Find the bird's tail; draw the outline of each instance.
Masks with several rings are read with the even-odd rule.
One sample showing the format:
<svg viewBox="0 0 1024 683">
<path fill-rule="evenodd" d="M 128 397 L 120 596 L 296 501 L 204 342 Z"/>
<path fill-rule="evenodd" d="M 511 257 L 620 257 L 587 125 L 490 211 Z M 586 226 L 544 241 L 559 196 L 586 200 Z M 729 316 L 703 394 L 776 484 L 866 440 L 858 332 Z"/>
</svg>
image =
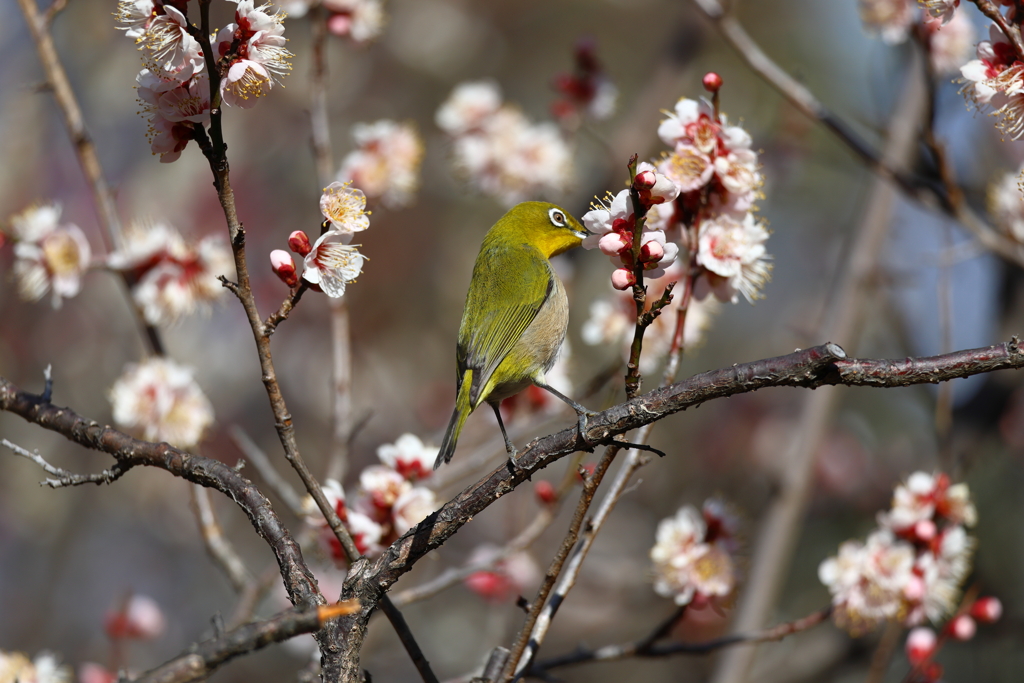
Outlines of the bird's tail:
<svg viewBox="0 0 1024 683">
<path fill-rule="evenodd" d="M 473 409 L 470 398 L 470 394 L 472 386 L 472 369 L 467 369 L 464 374 L 460 383 L 456 404 L 434 465 L 435 470 L 443 463 L 449 463 L 454 453 L 458 439 L 467 418 Z"/>
</svg>

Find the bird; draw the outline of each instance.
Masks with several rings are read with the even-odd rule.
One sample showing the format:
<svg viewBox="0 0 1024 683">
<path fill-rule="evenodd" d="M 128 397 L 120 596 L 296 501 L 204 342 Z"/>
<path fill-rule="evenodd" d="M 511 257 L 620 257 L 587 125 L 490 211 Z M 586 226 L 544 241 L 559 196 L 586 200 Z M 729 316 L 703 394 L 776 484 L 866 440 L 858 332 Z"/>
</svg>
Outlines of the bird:
<svg viewBox="0 0 1024 683">
<path fill-rule="evenodd" d="M 456 403 L 433 469 L 450 461 L 467 417 L 484 402 L 489 403 L 497 418 L 509 459 L 514 464 L 518 454 L 506 431 L 499 410 L 500 402 L 532 384 L 546 390 L 572 407 L 577 414 L 581 437 L 586 434 L 586 416 L 595 414 L 547 384 L 545 374 L 553 365 L 564 340 L 568 323 L 568 302 L 564 287 L 548 260 L 552 257 L 577 247 L 590 232 L 572 215 L 556 204 L 528 200 L 513 207 L 493 225 L 485 236 L 474 267 L 459 331 L 456 356 L 457 368 L 457 394 Z"/>
</svg>

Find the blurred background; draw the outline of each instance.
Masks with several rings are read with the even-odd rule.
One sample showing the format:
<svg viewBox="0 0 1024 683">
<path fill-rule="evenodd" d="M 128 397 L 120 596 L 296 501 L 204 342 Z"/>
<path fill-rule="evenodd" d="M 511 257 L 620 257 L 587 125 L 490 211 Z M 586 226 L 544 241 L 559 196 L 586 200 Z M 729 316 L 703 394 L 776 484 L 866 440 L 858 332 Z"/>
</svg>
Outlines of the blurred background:
<svg viewBox="0 0 1024 683">
<path fill-rule="evenodd" d="M 875 178 L 832 134 L 804 117 L 757 77 L 692 3 L 657 0 L 389 0 L 384 35 L 365 46 L 330 39 L 328 110 L 336 164 L 352 148 L 351 125 L 383 118 L 413 122 L 426 142 L 421 184 L 413 205 L 396 211 L 374 206 L 371 227 L 359 239 L 370 262 L 346 295 L 351 317 L 355 420 L 366 420 L 353 442 L 345 489 L 355 489 L 359 470 L 377 461 L 376 448 L 408 431 L 438 444 L 454 401 L 454 345 L 470 272 L 483 233 L 505 210 L 452 173 L 449 142 L 433 121 L 436 110 L 460 81 L 490 78 L 533 120 L 551 120 L 552 78 L 571 69 L 576 40 L 594 38 L 607 75 L 620 90 L 617 112 L 573 134 L 574 181 L 557 201 L 579 217 L 595 196 L 624 186 L 628 156 L 655 157 L 664 149 L 656 125 L 680 97 L 700 97 L 702 76 L 711 69 L 722 75 L 721 108 L 752 135 L 765 178 L 760 213 L 770 224 L 774 272 L 763 301 L 723 306 L 700 347 L 687 352 L 679 377 L 830 341 L 817 337 Z M 770 623 L 795 619 L 829 604 L 816 569 L 845 539 L 866 536 L 900 480 L 912 471 L 941 469 L 969 484 L 979 511 L 974 571 L 966 582 L 1002 599 L 1006 616 L 968 643 L 951 643 L 939 655 L 948 680 L 1006 681 L 1023 669 L 1024 567 L 1024 395 L 1019 374 L 1006 372 L 953 383 L 953 428 L 942 437 L 936 427 L 937 388 L 843 389 L 816 461 L 805 523 Z M 48 490 L 39 467 L 6 451 L 0 454 L 0 650 L 53 651 L 69 664 L 111 661 L 103 618 L 130 591 L 152 596 L 166 613 L 164 635 L 128 648 L 127 666 L 148 670 L 211 632 L 211 617 L 232 612 L 237 597 L 204 550 L 190 506 L 189 484 L 160 471 L 134 470 L 112 486 Z M 771 504 L 804 390 L 773 389 L 708 404 L 658 423 L 651 442 L 669 454 L 643 469 L 605 528 L 543 647 L 542 656 L 640 638 L 674 610 L 671 601 L 654 594 L 648 555 L 659 520 L 715 495 L 729 502 L 743 519 L 744 555 L 749 559 L 765 509 Z M 866 358 L 926 355 L 956 349 L 990 345 L 1021 331 L 1021 270 L 971 245 L 966 233 L 940 215 L 900 198 L 893 208 L 863 323 L 853 338 L 832 340 Z M 133 85 L 140 61 L 132 44 L 113 28 L 113 3 L 71 2 L 52 27 L 123 220 L 164 219 L 195 239 L 226 230 L 206 162 L 192 145 L 175 164 L 161 164 L 149 151 Z M 288 293 L 265 265 L 270 250 L 284 247 L 291 230 L 318 231 L 320 188 L 309 143 L 310 24 L 307 17 L 285 22 L 295 70 L 260 106 L 224 115 L 234 191 L 245 228 L 257 300 L 265 315 Z M 0 374 L 29 391 L 41 391 L 45 366 L 53 364 L 54 401 L 101 423 L 112 421 L 107 393 L 127 363 L 139 360 L 144 350 L 118 280 L 102 270 L 88 274 L 82 293 L 59 309 L 21 301 L 9 276 L 14 257 L 8 244 L 0 252 Z M 770 56 L 876 147 L 880 148 L 913 46 L 890 46 L 864 33 L 854 0 L 762 0 L 739 4 L 737 17 Z M 99 253 L 104 243 L 86 184 L 15 1 L 0 0 L 0 220 L 37 201 L 58 201 Z M 238 424 L 296 484 L 280 453 L 249 330 L 239 304 L 225 295 L 209 316 L 192 316 L 163 332 L 171 358 L 196 367 L 196 378 L 214 405 L 217 420 L 200 452 L 233 465 L 242 455 L 227 433 Z M 310 292 L 272 339 L 276 365 L 307 462 L 322 477 L 331 434 L 327 297 Z M 460 584 L 404 612 L 439 677 L 458 677 L 479 665 L 495 645 L 508 645 L 523 621 L 513 599 L 489 602 Z M 1024 159 L 1021 144 L 1002 141 L 990 118 L 970 113 L 950 76 L 937 85 L 935 123 L 972 207 L 984 211 L 988 185 Z M 759 681 L 864 681 L 880 634 L 854 639 L 829 623 L 760 650 L 755 666 Z M 621 355 L 614 345 L 587 346 L 579 335 L 593 301 L 609 296 L 607 259 L 578 249 L 559 263 L 570 296 L 573 396 Z M 508 542 L 535 516 L 539 503 L 525 485 L 478 517 L 395 586 L 406 589 L 466 560 L 479 544 Z M 709 681 L 720 654 L 561 668 L 566 681 Z M 102 470 L 111 460 L 1 412 L 0 435 L 78 473 Z M 270 647 L 223 667 L 214 681 L 291 680 L 308 661 L 310 638 L 299 645 Z M 362 664 L 379 682 L 416 679 L 387 622 L 374 617 Z M 273 557 L 235 506 L 213 495 L 224 529 L 255 574 Z M 459 449 L 490 448 L 489 467 L 505 458 L 492 418 L 483 411 L 470 419 Z M 560 516 L 529 552 L 545 568 L 565 530 L 576 496 L 572 493 Z M 559 413 L 552 422 L 513 425 L 519 443 L 573 424 L 572 413 Z M 685 622 L 681 637 L 702 641 L 726 632 L 726 617 Z M 314 543 L 306 551 L 321 583 L 337 586 L 341 575 Z M 596 409 L 623 399 L 619 376 L 583 401 Z M 898 647 L 881 680 L 901 681 L 909 666 Z M 472 480 L 444 479 L 436 493 L 446 501 Z M 297 531 L 302 524 L 271 496 L 288 526 Z M 233 5 L 220 3 L 213 23 L 227 23 Z M 562 461 L 540 476 L 558 482 L 567 465 Z M 267 615 L 284 606 L 277 597 L 260 608 Z M 982 16 L 964 2 L 980 35 Z M 943 253 L 958 255 L 942 274 Z"/>
</svg>

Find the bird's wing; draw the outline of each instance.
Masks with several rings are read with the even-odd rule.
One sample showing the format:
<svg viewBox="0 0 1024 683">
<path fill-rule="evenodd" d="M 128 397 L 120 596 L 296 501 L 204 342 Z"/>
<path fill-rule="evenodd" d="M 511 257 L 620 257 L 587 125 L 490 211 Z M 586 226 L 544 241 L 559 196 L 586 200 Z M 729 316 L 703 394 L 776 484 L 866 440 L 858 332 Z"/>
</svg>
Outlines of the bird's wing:
<svg viewBox="0 0 1024 683">
<path fill-rule="evenodd" d="M 553 274 L 546 258 L 532 245 L 485 245 L 475 265 L 459 335 L 457 354 L 460 384 L 466 369 L 473 369 L 471 400 L 474 406 L 479 399 L 479 392 L 487 383 L 493 372 L 513 347 L 533 320 L 554 288 Z"/>
</svg>

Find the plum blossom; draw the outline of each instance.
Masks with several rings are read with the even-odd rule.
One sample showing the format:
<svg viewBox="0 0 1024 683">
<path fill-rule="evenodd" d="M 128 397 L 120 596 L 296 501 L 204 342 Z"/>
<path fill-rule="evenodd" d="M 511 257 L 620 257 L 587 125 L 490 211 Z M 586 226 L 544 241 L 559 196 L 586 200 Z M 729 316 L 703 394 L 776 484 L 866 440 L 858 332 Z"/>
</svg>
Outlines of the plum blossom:
<svg viewBox="0 0 1024 683">
<path fill-rule="evenodd" d="M 212 406 L 194 379 L 192 369 L 165 358 L 151 358 L 137 364 L 129 364 L 122 375 L 114 384 L 109 393 L 115 423 L 148 441 L 157 442 L 165 441 L 179 448 L 187 449 L 197 445 L 214 420 Z"/>
<path fill-rule="evenodd" d="M 963 483 L 951 485 L 949 477 L 943 473 L 930 474 L 923 472 L 915 472 L 908 477 L 906 483 L 898 485 L 895 489 L 890 512 L 879 514 L 879 525 L 890 528 L 898 533 L 910 530 L 922 521 L 931 520 L 938 516 L 950 524 L 972 526 L 976 523 L 977 517 L 976 509 L 970 499 L 967 485 Z"/>
<path fill-rule="evenodd" d="M 502 105 L 497 85 L 487 82 L 461 84 L 439 109 L 435 118 L 438 125 L 452 136 L 452 156 L 456 171 L 477 189 L 509 206 L 539 195 L 564 192 L 572 181 L 572 161 L 570 148 L 555 123 L 531 123 L 522 112 L 509 105 Z"/>
<path fill-rule="evenodd" d="M 128 14 L 129 24 L 125 35 L 137 34 L 135 40 L 143 54 L 143 62 L 147 69 L 168 80 L 184 83 L 204 69 L 205 65 L 203 53 L 197 40 L 187 32 L 188 21 L 184 14 L 170 3 L 161 3 L 154 16 L 142 30 L 142 23 L 134 20 L 139 14 Z"/>
<path fill-rule="evenodd" d="M 183 83 L 163 79 L 144 68 L 137 77 L 137 89 L 142 115 L 149 118 L 147 136 L 153 154 L 159 154 L 161 163 L 169 163 L 178 159 L 190 140 L 194 139 L 197 125 L 208 124 L 210 105 L 209 81 L 204 71 Z"/>
<path fill-rule="evenodd" d="M 878 530 L 869 536 L 866 543 L 847 541 L 841 545 L 837 556 L 826 560 L 819 567 L 819 578 L 832 594 L 836 622 L 854 633 L 862 633 L 872 629 L 881 621 L 903 617 L 906 609 L 907 593 L 914 578 L 915 549 L 909 544 L 898 540 L 890 531 Z"/>
<path fill-rule="evenodd" d="M 233 258 L 219 236 L 209 236 L 192 245 L 176 229 L 165 223 L 149 223 L 136 222 L 125 231 L 123 247 L 107 257 L 108 267 L 128 273 L 132 284 L 131 290 L 134 300 L 141 309 L 147 322 L 156 325 L 170 324 L 197 310 L 203 310 L 222 295 L 224 290 L 217 276 L 233 274 Z"/>
<path fill-rule="evenodd" d="M 424 151 L 423 144 L 413 124 L 382 120 L 370 124 L 361 123 L 353 126 L 352 133 L 358 147 L 343 159 L 337 176 L 339 181 L 349 181 L 369 197 L 380 197 L 386 207 L 397 208 L 409 205 L 419 184 L 419 170 Z"/>
<path fill-rule="evenodd" d="M 371 465 L 363 470 L 360 476 L 360 484 L 362 491 L 367 497 L 376 512 L 389 511 L 401 496 L 412 489 L 412 484 L 404 477 L 396 471 L 384 465 Z"/>
<path fill-rule="evenodd" d="M 618 95 L 618 90 L 605 73 L 597 57 L 596 44 L 592 39 L 583 39 L 577 43 L 574 49 L 575 69 L 573 73 L 560 74 L 555 79 L 553 85 L 563 97 L 552 104 L 552 110 L 559 119 L 574 128 L 579 126 L 582 113 L 588 115 L 597 120 L 608 119 L 615 111 Z"/>
<path fill-rule="evenodd" d="M 80 292 L 82 279 L 90 264 L 91 249 L 83 231 L 75 224 L 59 224 L 61 209 L 57 204 L 30 206 L 10 219 L 10 234 L 14 242 L 14 254 L 16 259 L 13 269 L 20 297 L 27 301 L 37 301 L 50 291 L 52 307 L 60 308 L 63 299 L 76 296 Z"/>
<path fill-rule="evenodd" d="M 764 244 L 770 234 L 762 223 L 751 213 L 746 213 L 740 221 L 726 213 L 702 223 L 699 230 L 697 262 L 707 270 L 696 282 L 694 295 L 701 299 L 710 291 L 721 302 L 736 302 L 740 293 L 751 303 L 761 297 L 760 290 L 770 277 L 771 265 Z"/>
<path fill-rule="evenodd" d="M 366 209 L 366 197 L 363 191 L 358 188 L 351 186 L 351 182 L 335 181 L 325 188 L 320 200 L 320 208 L 323 215 L 330 223 L 328 230 L 337 234 L 350 236 L 354 233 L 362 231 L 369 227 L 369 213 Z"/>
<path fill-rule="evenodd" d="M 734 524 L 719 501 L 708 500 L 702 512 L 690 505 L 680 508 L 674 516 L 662 520 L 658 526 L 655 544 L 649 553 L 654 566 L 654 588 L 659 595 L 672 598 L 677 605 L 687 605 L 694 601 L 725 597 L 732 593 L 736 585 L 737 575 L 732 553 L 735 549 L 733 540 Z"/>
<path fill-rule="evenodd" d="M 998 119 L 997 126 L 1014 141 L 1024 134 L 1024 63 L 1018 60 L 1013 47 L 997 26 L 993 24 L 990 28 L 990 40 L 979 42 L 976 48 L 976 59 L 969 61 L 959 69 L 966 84 L 961 92 L 979 109 L 992 109 L 991 114 Z"/>
<path fill-rule="evenodd" d="M 428 477 L 433 473 L 432 465 L 437 456 L 439 448 L 425 445 L 418 437 L 410 433 L 402 434 L 393 444 L 384 444 L 377 448 L 377 455 L 383 464 L 391 468 L 410 481 L 414 481 Z"/>
<path fill-rule="evenodd" d="M 276 84 L 291 71 L 290 58 L 294 56 L 285 47 L 283 15 L 279 10 L 271 13 L 269 3 L 256 8 L 252 0 L 231 0 L 237 2 L 235 22 L 227 25 L 218 32 L 215 48 L 220 59 L 230 57 L 227 72 L 219 83 L 224 103 L 249 109 Z"/>
<path fill-rule="evenodd" d="M 859 0 L 860 17 L 865 28 L 869 33 L 876 34 L 887 44 L 897 44 L 902 42 L 906 39 L 914 20 L 914 7 L 913 0 Z"/>
<path fill-rule="evenodd" d="M 118 5 L 114 15 L 117 22 L 124 25 L 116 27 L 125 31 L 125 35 L 133 40 L 137 40 L 143 36 L 153 20 L 157 15 L 157 10 L 154 0 L 118 0 Z"/>
<path fill-rule="evenodd" d="M 438 507 L 434 491 L 421 487 L 413 487 L 405 492 L 396 499 L 392 508 L 392 520 L 393 530 L 396 535 L 401 535 L 424 519 Z"/>
<path fill-rule="evenodd" d="M 315 242 L 312 251 L 304 258 L 304 268 L 302 277 L 311 284 L 317 286 L 330 297 L 339 298 L 344 295 L 348 283 L 354 282 L 361 273 L 365 257 L 359 253 L 355 245 L 348 245 L 343 242 L 345 235 L 336 232 L 328 231 Z"/>
</svg>

